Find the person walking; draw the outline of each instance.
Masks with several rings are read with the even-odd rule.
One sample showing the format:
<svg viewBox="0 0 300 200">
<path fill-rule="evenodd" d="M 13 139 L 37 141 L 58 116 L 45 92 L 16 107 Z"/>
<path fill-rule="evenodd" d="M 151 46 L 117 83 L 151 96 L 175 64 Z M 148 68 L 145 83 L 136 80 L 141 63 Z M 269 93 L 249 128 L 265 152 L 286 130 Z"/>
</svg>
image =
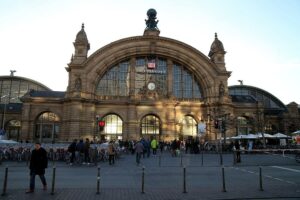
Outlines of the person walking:
<svg viewBox="0 0 300 200">
<path fill-rule="evenodd" d="M 157 150 L 158 146 L 158 143 L 156 139 L 154 137 L 153 140 L 151 142 L 151 147 L 153 151 L 153 155 L 156 155 Z"/>
<path fill-rule="evenodd" d="M 141 156 L 144 150 L 144 147 L 142 143 L 140 142 L 142 141 L 139 141 L 135 144 L 134 149 L 135 147 L 136 157 L 136 162 L 138 166 L 140 163 Z"/>
<path fill-rule="evenodd" d="M 107 152 L 109 156 L 109 165 L 111 165 L 115 163 L 115 148 L 112 141 L 111 141 L 108 146 Z"/>
<path fill-rule="evenodd" d="M 73 165 L 75 158 L 75 154 L 77 142 L 77 139 L 74 139 L 72 143 L 70 144 L 68 148 L 68 152 L 71 154 L 70 159 L 70 163 L 68 164 Z"/>
<path fill-rule="evenodd" d="M 238 140 L 236 140 L 234 144 L 236 152 L 236 162 L 239 163 L 241 162 L 240 149 L 240 144 Z"/>
<path fill-rule="evenodd" d="M 89 152 L 90 154 L 89 150 L 90 152 L 90 142 L 88 138 L 86 138 L 86 140 L 84 144 L 84 163 L 89 165 L 90 163 L 90 157 Z"/>
<path fill-rule="evenodd" d="M 30 186 L 29 190 L 26 191 L 26 193 L 33 193 L 35 188 L 35 176 L 38 175 L 39 175 L 40 178 L 43 185 L 43 189 L 46 190 L 47 190 L 47 184 L 44 174 L 45 176 L 45 168 L 49 167 L 48 166 L 48 162 L 47 153 L 45 149 L 40 146 L 42 145 L 38 142 L 36 143 L 35 144 L 35 149 L 32 151 L 31 156 L 29 168 L 30 168 Z"/>
</svg>

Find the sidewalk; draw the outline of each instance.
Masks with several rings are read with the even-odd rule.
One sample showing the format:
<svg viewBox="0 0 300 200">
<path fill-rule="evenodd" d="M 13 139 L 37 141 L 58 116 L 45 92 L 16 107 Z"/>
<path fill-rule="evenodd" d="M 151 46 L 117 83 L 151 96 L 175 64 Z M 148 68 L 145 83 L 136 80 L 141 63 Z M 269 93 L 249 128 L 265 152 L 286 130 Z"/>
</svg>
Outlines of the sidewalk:
<svg viewBox="0 0 300 200">
<path fill-rule="evenodd" d="M 121 159 L 117 160 L 115 166 L 109 166 L 108 163 L 99 163 L 100 169 L 100 194 L 96 194 L 97 190 L 97 167 L 93 166 L 69 166 L 64 163 L 56 163 L 56 179 L 54 191 L 54 195 L 51 195 L 52 177 L 52 171 L 51 162 L 49 162 L 49 167 L 46 172 L 46 178 L 48 182 L 48 191 L 43 191 L 39 178 L 36 178 L 36 191 L 32 194 L 24 194 L 28 186 L 29 179 L 28 175 L 29 171 L 25 163 L 3 163 L 0 167 L 0 186 L 3 186 L 3 181 L 5 165 L 9 165 L 9 171 L 7 189 L 6 195 L 1 197 L 3 199 L 28 199 L 32 200 L 39 199 L 60 199 L 67 200 L 98 199 L 117 200 L 128 199 L 132 200 L 143 199 L 172 200 L 221 199 L 263 199 L 267 198 L 278 199 L 300 199 L 300 165 L 287 166 L 286 163 L 282 163 L 285 167 L 294 169 L 294 171 L 280 171 L 280 169 L 269 166 L 263 167 L 263 187 L 264 191 L 260 191 L 259 183 L 258 168 L 255 166 L 232 166 L 232 154 L 224 155 L 224 164 L 226 192 L 223 192 L 222 177 L 222 168 L 219 163 L 219 158 L 217 154 L 204 154 L 204 164 L 202 167 L 202 162 L 201 155 L 193 155 L 185 157 L 181 160 L 180 157 L 173 158 L 168 154 L 164 154 L 159 163 L 159 156 L 152 156 L 149 158 L 142 159 L 142 165 L 137 166 L 134 161 L 136 156 L 130 155 L 123 155 Z M 186 164 L 186 189 L 187 193 L 183 193 L 183 167 Z M 144 187 L 144 194 L 142 194 L 142 166 L 145 166 Z"/>
</svg>

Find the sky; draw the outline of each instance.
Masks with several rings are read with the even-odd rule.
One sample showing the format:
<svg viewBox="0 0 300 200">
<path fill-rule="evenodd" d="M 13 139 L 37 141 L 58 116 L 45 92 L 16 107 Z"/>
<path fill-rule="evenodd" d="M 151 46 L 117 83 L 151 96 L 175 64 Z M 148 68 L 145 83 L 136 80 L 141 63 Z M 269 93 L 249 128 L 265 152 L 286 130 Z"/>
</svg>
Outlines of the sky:
<svg viewBox="0 0 300 200">
<path fill-rule="evenodd" d="M 68 74 L 65 68 L 70 61 L 71 56 L 74 52 L 73 42 L 83 23 L 91 48 L 88 55 L 90 55 L 100 48 L 112 42 L 123 38 L 143 35 L 147 10 L 153 7 L 157 12 L 158 26 L 161 36 L 181 41 L 196 48 L 207 56 L 214 38 L 214 33 L 218 32 L 218 37 L 222 42 L 226 52 L 225 59 L 227 71 L 233 71 L 228 81 L 229 86 L 239 84 L 238 80 L 243 80 L 244 85 L 248 85 L 260 88 L 272 94 L 285 104 L 293 102 L 300 104 L 299 76 L 300 72 L 300 0 L 294 0 L 13 0 L 0 0 L 0 75 L 9 75 L 11 70 L 16 70 L 15 75 L 32 79 L 39 82 L 56 91 L 65 91 L 68 83 Z"/>
</svg>

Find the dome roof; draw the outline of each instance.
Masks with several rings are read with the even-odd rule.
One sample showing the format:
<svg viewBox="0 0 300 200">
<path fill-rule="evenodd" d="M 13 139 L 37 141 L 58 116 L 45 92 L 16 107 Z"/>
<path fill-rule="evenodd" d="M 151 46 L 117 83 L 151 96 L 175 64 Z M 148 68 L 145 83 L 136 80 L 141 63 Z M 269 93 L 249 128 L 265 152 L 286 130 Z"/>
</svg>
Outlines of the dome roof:
<svg viewBox="0 0 300 200">
<path fill-rule="evenodd" d="M 75 43 L 88 43 L 87 35 L 86 34 L 84 30 L 84 24 L 82 24 L 82 29 L 78 32 L 76 36 Z"/>
<path fill-rule="evenodd" d="M 217 34 L 216 32 L 215 35 L 215 39 L 211 46 L 210 52 L 209 53 L 209 57 L 210 57 L 214 56 L 212 55 L 218 52 L 221 53 L 225 54 L 223 53 L 225 53 L 224 47 L 221 41 L 218 39 Z"/>
</svg>

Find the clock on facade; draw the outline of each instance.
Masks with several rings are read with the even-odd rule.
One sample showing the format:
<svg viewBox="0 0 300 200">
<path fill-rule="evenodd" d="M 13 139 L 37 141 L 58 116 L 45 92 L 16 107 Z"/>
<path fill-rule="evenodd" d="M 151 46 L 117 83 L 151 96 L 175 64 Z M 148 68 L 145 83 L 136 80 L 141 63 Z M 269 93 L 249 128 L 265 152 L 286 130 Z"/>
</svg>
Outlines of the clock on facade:
<svg viewBox="0 0 300 200">
<path fill-rule="evenodd" d="M 155 87 L 155 83 L 151 82 L 149 82 L 147 86 L 149 90 L 154 90 L 156 86 Z"/>
</svg>

